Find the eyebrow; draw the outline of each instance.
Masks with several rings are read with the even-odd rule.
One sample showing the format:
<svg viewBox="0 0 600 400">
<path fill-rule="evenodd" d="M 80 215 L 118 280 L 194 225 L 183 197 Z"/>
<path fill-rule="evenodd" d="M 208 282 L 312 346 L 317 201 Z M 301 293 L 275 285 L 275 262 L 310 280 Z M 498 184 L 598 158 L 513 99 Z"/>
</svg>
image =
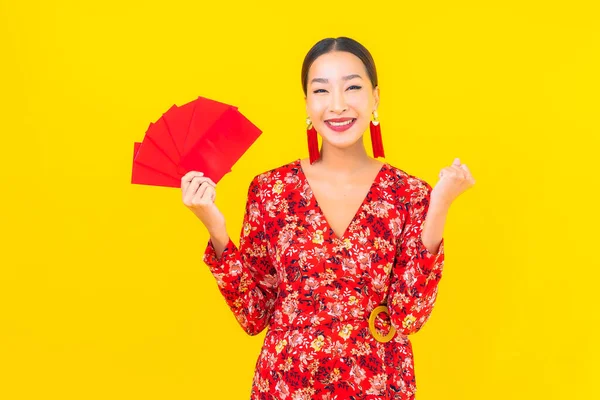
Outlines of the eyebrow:
<svg viewBox="0 0 600 400">
<path fill-rule="evenodd" d="M 355 78 L 359 78 L 362 79 L 362 77 L 360 75 L 356 74 L 350 74 L 352 75 L 348 75 L 341 78 L 345 81 L 350 80 Z M 319 83 L 328 83 L 329 81 L 328 79 L 324 78 L 315 78 L 311 80 L 311 84 L 314 83 L 318 82 Z"/>
</svg>

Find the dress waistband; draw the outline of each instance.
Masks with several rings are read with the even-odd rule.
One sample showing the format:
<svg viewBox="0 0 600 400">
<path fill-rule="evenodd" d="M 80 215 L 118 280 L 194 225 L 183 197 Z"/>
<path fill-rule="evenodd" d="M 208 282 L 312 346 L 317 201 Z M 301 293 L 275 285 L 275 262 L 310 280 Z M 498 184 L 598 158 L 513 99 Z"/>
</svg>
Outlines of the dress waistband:
<svg viewBox="0 0 600 400">
<path fill-rule="evenodd" d="M 321 327 L 331 328 L 335 325 L 354 322 L 366 323 L 372 336 L 377 340 L 381 342 L 386 342 L 393 339 L 397 329 L 391 324 L 389 316 L 389 311 L 386 305 L 381 305 L 370 311 L 372 312 L 368 315 L 354 317 L 349 315 L 347 318 L 337 318 L 324 314 L 323 316 L 317 315 L 311 319 L 318 321 L 312 323 L 310 319 L 305 323 L 279 324 L 272 323 L 269 327 L 269 331 L 280 332 L 308 329 L 317 329 Z M 385 327 L 388 333 L 384 336 L 377 331 L 376 324 L 377 319 L 384 322 L 377 327 Z M 380 313 L 384 313 L 384 317 L 377 317 Z M 324 320 L 320 319 L 327 318 Z"/>
</svg>

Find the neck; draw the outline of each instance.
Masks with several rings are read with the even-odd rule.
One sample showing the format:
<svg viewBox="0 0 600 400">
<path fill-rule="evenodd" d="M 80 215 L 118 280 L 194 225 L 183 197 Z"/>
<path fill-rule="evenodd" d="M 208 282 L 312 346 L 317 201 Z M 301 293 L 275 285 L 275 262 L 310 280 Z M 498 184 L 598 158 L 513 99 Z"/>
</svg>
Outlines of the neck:
<svg viewBox="0 0 600 400">
<path fill-rule="evenodd" d="M 337 148 L 328 144 L 327 142 L 323 142 L 321 152 L 321 156 L 318 162 L 322 167 L 335 173 L 346 173 L 350 174 L 362 169 L 371 164 L 373 160 L 368 156 L 362 140 L 359 140 L 351 147 L 343 149 Z"/>
</svg>

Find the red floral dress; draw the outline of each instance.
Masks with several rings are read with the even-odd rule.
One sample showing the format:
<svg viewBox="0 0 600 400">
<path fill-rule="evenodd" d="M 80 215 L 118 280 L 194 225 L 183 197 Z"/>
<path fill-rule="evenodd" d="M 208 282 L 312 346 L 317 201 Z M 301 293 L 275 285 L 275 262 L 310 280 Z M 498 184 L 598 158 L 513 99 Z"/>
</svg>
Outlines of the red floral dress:
<svg viewBox="0 0 600 400">
<path fill-rule="evenodd" d="M 444 262 L 444 240 L 435 254 L 429 252 L 420 239 L 432 188 L 427 182 L 384 163 L 345 233 L 339 238 L 330 227 L 317 202 L 300 164 L 300 159 L 256 176 L 250 183 L 239 248 L 230 240 L 219 259 L 210 240 L 203 259 L 216 279 L 220 291 L 243 329 L 250 335 L 256 335 L 268 327 L 261 352 L 257 360 L 250 399 L 414 399 L 416 390 L 412 346 L 407 335 L 418 332 L 429 318 L 435 303 Z M 368 321 L 371 311 L 380 304 L 387 304 L 390 314 L 380 313 L 375 321 L 376 330 L 383 335 L 389 332 L 389 323 L 398 330 L 391 341 L 381 342 L 373 338 Z"/>
</svg>

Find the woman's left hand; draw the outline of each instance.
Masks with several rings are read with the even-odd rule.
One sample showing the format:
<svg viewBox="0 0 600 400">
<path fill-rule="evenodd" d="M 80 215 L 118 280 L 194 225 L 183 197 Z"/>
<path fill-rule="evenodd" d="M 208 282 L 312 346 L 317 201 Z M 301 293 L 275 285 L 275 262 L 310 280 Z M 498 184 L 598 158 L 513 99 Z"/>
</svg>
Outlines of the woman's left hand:
<svg viewBox="0 0 600 400">
<path fill-rule="evenodd" d="M 475 184 L 475 180 L 465 164 L 461 164 L 459 158 L 455 158 L 451 166 L 442 169 L 439 175 L 440 179 L 432 190 L 430 202 L 437 202 L 449 206 L 457 197 Z"/>
</svg>

